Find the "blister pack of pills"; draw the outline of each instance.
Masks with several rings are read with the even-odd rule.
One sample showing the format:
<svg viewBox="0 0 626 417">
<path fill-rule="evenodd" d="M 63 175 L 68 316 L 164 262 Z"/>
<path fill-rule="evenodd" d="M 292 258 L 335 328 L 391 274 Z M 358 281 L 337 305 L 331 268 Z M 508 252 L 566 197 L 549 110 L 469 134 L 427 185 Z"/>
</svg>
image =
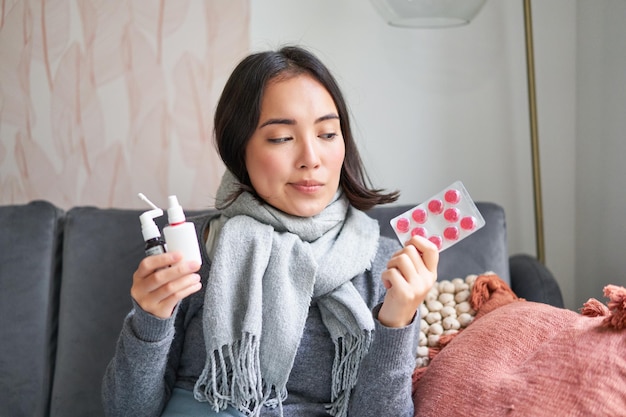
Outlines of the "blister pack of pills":
<svg viewBox="0 0 626 417">
<path fill-rule="evenodd" d="M 419 235 L 428 239 L 432 242 L 442 251 L 463 239 L 484 226 L 485 221 L 461 181 L 457 181 L 452 184 L 423 203 L 401 214 L 390 221 L 392 227 L 401 243 L 405 244 L 412 236 Z"/>
</svg>

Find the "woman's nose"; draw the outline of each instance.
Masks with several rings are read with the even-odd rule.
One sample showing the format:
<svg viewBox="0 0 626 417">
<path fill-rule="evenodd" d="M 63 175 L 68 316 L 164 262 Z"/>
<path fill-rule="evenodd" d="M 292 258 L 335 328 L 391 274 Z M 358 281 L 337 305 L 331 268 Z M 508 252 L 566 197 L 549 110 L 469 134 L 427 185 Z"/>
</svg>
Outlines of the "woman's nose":
<svg viewBox="0 0 626 417">
<path fill-rule="evenodd" d="M 319 166 L 321 161 L 318 148 L 316 143 L 315 138 L 311 139 L 306 139 L 301 142 L 299 159 L 298 164 L 300 168 L 314 168 Z"/>
</svg>

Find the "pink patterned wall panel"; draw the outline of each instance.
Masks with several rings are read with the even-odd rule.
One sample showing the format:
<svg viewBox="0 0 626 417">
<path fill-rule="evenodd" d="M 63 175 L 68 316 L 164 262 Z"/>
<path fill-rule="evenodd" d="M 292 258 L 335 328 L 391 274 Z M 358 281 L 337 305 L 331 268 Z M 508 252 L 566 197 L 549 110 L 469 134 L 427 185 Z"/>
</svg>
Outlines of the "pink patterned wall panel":
<svg viewBox="0 0 626 417">
<path fill-rule="evenodd" d="M 65 208 L 80 205 L 107 207 L 141 208 L 146 206 L 135 196 L 141 191 L 155 203 L 165 208 L 168 194 L 176 194 L 186 210 L 211 207 L 223 168 L 212 142 L 213 111 L 223 84 L 235 63 L 249 51 L 249 0 L 163 0 L 151 2 L 124 0 L 0 0 L 0 204 L 18 204 L 43 198 Z"/>
</svg>

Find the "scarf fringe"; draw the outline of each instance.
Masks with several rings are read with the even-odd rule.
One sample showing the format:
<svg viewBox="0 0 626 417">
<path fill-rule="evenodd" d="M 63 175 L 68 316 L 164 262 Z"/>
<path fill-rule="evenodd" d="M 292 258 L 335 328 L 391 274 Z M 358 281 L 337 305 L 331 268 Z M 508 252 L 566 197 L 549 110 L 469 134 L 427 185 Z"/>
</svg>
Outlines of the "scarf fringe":
<svg viewBox="0 0 626 417">
<path fill-rule="evenodd" d="M 331 403 L 326 407 L 328 412 L 335 417 L 347 417 L 350 397 L 351 392 L 356 384 L 358 377 L 358 372 L 361 362 L 369 350 L 372 341 L 373 335 L 371 331 L 364 331 L 362 335 L 358 337 L 351 335 L 337 339 L 335 343 L 335 356 L 332 371 Z"/>
<path fill-rule="evenodd" d="M 287 397 L 287 388 L 277 389 L 270 384 L 265 383 L 262 379 L 259 353 L 260 345 L 258 338 L 252 334 L 244 333 L 241 339 L 214 351 L 208 358 L 204 368 L 194 387 L 194 398 L 199 401 L 209 403 L 214 411 L 218 412 L 226 409 L 229 404 L 248 416 L 259 416 L 263 405 L 273 408 L 279 405 L 282 410 L 282 403 Z M 276 398 L 270 398 L 273 392 L 277 393 Z"/>
</svg>

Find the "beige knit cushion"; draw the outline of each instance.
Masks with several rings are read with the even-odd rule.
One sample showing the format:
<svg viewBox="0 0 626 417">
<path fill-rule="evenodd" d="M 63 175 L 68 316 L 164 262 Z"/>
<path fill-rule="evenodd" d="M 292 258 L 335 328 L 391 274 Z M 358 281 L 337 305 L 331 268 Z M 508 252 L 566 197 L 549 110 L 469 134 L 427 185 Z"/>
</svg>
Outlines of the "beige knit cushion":
<svg viewBox="0 0 626 417">
<path fill-rule="evenodd" d="M 447 335 L 454 335 L 469 325 L 473 320 L 476 313 L 470 304 L 470 292 L 478 275 L 469 275 L 464 278 L 457 278 L 450 280 L 437 281 L 428 294 L 424 302 L 420 307 L 420 337 L 416 360 L 416 367 L 423 367 L 429 364 L 429 350 L 438 346 L 440 338 Z"/>
</svg>

